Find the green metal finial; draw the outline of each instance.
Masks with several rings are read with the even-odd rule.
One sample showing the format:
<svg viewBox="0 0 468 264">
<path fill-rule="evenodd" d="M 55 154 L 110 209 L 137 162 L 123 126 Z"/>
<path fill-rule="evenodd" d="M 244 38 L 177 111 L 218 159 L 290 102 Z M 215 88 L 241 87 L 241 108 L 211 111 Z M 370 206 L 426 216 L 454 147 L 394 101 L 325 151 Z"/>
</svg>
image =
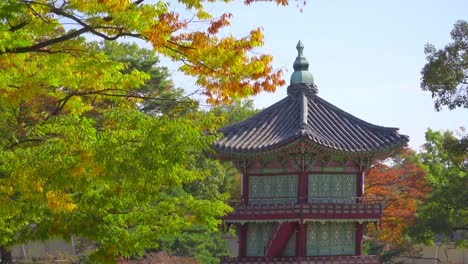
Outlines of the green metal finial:
<svg viewBox="0 0 468 264">
<path fill-rule="evenodd" d="M 304 46 L 300 40 L 299 39 L 298 45 L 297 43 L 296 48 L 298 52 L 298 57 L 304 57 L 303 54 L 303 52 Z"/>
<path fill-rule="evenodd" d="M 291 85 L 294 84 L 313 84 L 313 78 L 312 74 L 308 71 L 309 64 L 306 58 L 304 57 L 303 52 L 304 46 L 301 41 L 299 41 L 296 47 L 298 54 L 294 63 L 293 67 L 295 71 L 293 73 L 291 77 Z"/>
</svg>

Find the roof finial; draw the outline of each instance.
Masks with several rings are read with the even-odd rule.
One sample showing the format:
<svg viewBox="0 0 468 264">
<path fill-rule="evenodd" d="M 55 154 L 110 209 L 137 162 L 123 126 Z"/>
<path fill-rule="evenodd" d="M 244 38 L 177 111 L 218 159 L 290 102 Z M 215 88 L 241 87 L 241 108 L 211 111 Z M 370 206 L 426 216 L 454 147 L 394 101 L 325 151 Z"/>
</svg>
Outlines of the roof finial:
<svg viewBox="0 0 468 264">
<path fill-rule="evenodd" d="M 298 54 L 293 65 L 294 71 L 291 77 L 291 85 L 296 84 L 308 84 L 312 85 L 313 83 L 313 78 L 312 74 L 308 71 L 309 64 L 306 58 L 304 57 L 303 52 L 304 46 L 301 41 L 299 41 L 296 47 Z"/>
</svg>

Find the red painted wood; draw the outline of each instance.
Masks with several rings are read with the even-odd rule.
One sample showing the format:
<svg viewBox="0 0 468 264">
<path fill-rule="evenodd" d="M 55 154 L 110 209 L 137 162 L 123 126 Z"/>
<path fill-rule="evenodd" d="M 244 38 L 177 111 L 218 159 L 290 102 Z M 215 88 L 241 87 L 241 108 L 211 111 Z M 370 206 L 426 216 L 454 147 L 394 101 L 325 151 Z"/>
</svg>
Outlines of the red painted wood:
<svg viewBox="0 0 468 264">
<path fill-rule="evenodd" d="M 288 172 L 268 173 L 253 173 L 247 172 L 247 175 L 250 176 L 272 176 L 291 175 L 301 175 L 301 173 L 296 171 L 297 172 Z M 332 171 L 328 172 L 321 172 L 306 170 L 306 172 L 308 175 L 313 174 L 332 174 L 351 175 L 356 175 L 356 172 L 354 171 L 348 172 L 350 171 L 336 172 Z"/>
<path fill-rule="evenodd" d="M 246 175 L 251 176 L 266 176 L 264 177 L 273 176 L 292 175 L 299 175 L 299 173 L 297 172 L 279 172 L 277 173 L 249 173 Z"/>
<path fill-rule="evenodd" d="M 296 237 L 296 257 L 301 258 L 306 256 L 306 224 L 304 223 L 299 223 L 298 226 Z"/>
<path fill-rule="evenodd" d="M 221 258 L 221 264 L 257 264 L 261 263 L 290 264 L 321 264 L 328 263 L 351 264 L 380 264 L 379 257 L 375 255 L 370 255 L 366 256 L 331 256 L 309 257 L 281 257 L 273 258 L 259 257 L 233 258 L 229 258 L 225 257 Z"/>
<path fill-rule="evenodd" d="M 268 257 L 280 257 L 289 240 L 294 232 L 296 228 L 296 223 L 292 222 L 283 222 L 285 223 L 280 223 L 268 245 L 267 246 L 265 256 Z"/>
<path fill-rule="evenodd" d="M 246 167 L 244 172 L 247 174 L 254 173 L 260 173 L 262 167 L 260 162 L 257 160 L 251 160 L 248 162 L 248 166 Z"/>
<path fill-rule="evenodd" d="M 355 198 L 359 202 L 350 204 L 348 203 L 309 203 L 305 204 L 285 203 L 268 204 L 246 205 L 244 204 L 232 205 L 234 212 L 224 217 L 224 220 L 252 220 L 285 219 L 380 219 L 382 211 L 382 205 L 378 202 L 368 202 L 364 199 Z"/>
<path fill-rule="evenodd" d="M 379 262 L 377 256 L 362 256 L 362 224 L 356 223 L 355 252 L 356 256 L 331 256 L 307 257 L 306 250 L 307 237 L 305 224 L 300 224 L 306 219 L 367 219 L 375 221 L 381 218 L 382 208 L 381 203 L 363 198 L 363 188 L 364 174 L 361 169 L 357 172 L 352 170 L 358 164 L 346 162 L 346 172 L 326 172 L 326 174 L 339 174 L 356 175 L 356 197 L 339 201 L 332 199 L 324 201 L 323 198 L 310 200 L 308 196 L 308 175 L 316 172 L 310 171 L 317 168 L 312 167 L 320 163 L 315 161 L 301 172 L 260 173 L 262 164 L 256 162 L 247 170 L 244 166 L 243 181 L 243 190 L 241 203 L 233 206 L 234 212 L 223 218 L 232 222 L 241 221 L 271 220 L 275 221 L 291 219 L 292 222 L 281 223 L 265 251 L 265 257 L 247 257 L 247 224 L 241 225 L 239 236 L 239 257 L 230 259 L 225 258 L 222 263 L 243 263 L 247 264 L 262 263 L 281 263 L 288 264 L 296 263 L 311 264 L 327 262 L 345 264 L 375 264 Z M 298 175 L 298 194 L 296 202 L 280 203 L 274 203 L 272 199 L 277 201 L 279 197 L 266 198 L 261 204 L 249 204 L 249 184 L 250 176 L 279 176 L 282 175 Z M 296 231 L 296 257 L 280 257 L 283 251 L 291 237 Z M 278 168 L 278 163 L 267 164 L 268 168 Z M 332 161 L 329 165 L 338 166 L 338 162 Z"/>
<path fill-rule="evenodd" d="M 247 224 L 243 224 L 240 228 L 239 241 L 239 252 L 238 256 L 241 257 L 246 257 L 247 255 Z"/>
<path fill-rule="evenodd" d="M 298 175 L 298 200 L 300 204 L 304 204 L 307 203 L 308 197 L 308 174 L 304 172 Z"/>
<path fill-rule="evenodd" d="M 360 256 L 362 255 L 362 238 L 363 234 L 362 229 L 362 224 L 358 223 L 356 223 L 356 228 L 355 245 L 356 248 L 355 255 Z"/>
<path fill-rule="evenodd" d="M 265 165 L 264 168 L 275 168 L 275 169 L 279 168 L 283 168 L 283 167 L 281 163 L 277 161 L 275 161 L 271 163 Z"/>
<path fill-rule="evenodd" d="M 330 160 L 327 164 L 326 166 L 329 167 L 338 167 L 343 166 L 343 163 L 339 161 L 334 160 Z"/>
</svg>

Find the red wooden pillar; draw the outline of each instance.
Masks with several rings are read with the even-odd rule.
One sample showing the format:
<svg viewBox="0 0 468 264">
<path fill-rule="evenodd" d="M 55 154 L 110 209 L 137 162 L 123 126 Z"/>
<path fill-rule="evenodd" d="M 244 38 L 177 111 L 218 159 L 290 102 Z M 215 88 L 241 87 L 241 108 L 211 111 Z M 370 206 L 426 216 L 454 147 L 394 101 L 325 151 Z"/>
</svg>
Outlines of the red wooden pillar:
<svg viewBox="0 0 468 264">
<path fill-rule="evenodd" d="M 298 202 L 301 204 L 306 204 L 308 199 L 308 177 L 307 173 L 303 172 L 298 175 Z"/>
<path fill-rule="evenodd" d="M 239 241 L 239 257 L 246 257 L 247 253 L 247 224 L 245 223 L 243 224 L 242 224 L 240 228 Z"/>
<path fill-rule="evenodd" d="M 355 255 L 358 256 L 362 255 L 362 236 L 363 238 L 362 224 L 358 222 L 355 223 L 356 227 L 356 231 L 355 244 Z"/>
<path fill-rule="evenodd" d="M 298 224 L 296 236 L 296 257 L 301 258 L 306 256 L 306 225 L 307 224 L 299 222 Z"/>
</svg>

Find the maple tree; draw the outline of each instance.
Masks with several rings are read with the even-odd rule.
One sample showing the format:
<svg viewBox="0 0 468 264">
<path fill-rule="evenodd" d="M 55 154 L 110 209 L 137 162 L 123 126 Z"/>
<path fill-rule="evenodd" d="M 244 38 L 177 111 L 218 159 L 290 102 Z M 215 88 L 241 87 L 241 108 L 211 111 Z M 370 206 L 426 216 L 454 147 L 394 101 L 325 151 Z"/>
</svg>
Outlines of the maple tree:
<svg viewBox="0 0 468 264">
<path fill-rule="evenodd" d="M 255 28 L 246 37 L 222 36 L 218 30 L 229 25 L 230 14 L 223 14 L 216 18 L 204 10 L 204 2 L 196 0 L 178 1 L 190 13 L 195 13 L 194 17 L 183 18 L 183 14 L 171 10 L 170 2 L 147 2 L 140 0 L 89 1 L 77 0 L 9 0 L 0 2 L 0 149 L 0 251 L 3 255 L 13 244 L 38 239 L 45 240 L 55 236 L 69 239 L 73 234 L 98 243 L 99 249 L 90 257 L 96 262 L 115 262 L 118 255 L 128 256 L 142 253 L 144 248 L 157 246 L 157 239 L 164 234 L 175 233 L 194 223 L 204 223 L 214 228 L 219 222 L 218 218 L 229 210 L 222 197 L 213 200 L 194 196 L 183 187 L 206 176 L 206 172 L 193 166 L 215 138 L 214 134 L 216 123 L 211 114 L 199 114 L 196 109 L 178 114 L 175 108 L 164 108 L 159 99 L 165 99 L 164 91 L 145 90 L 152 79 L 150 70 L 137 67 L 130 61 L 120 60 L 106 51 L 95 39 L 113 41 L 124 38 L 134 38 L 149 42 L 155 52 L 183 63 L 180 69 L 185 74 L 193 76 L 210 104 L 217 104 L 263 91 L 273 91 L 276 86 L 285 83 L 280 79 L 282 71 L 274 71 L 270 64 L 272 57 L 268 55 L 254 55 L 251 51 L 263 44 L 261 30 Z M 196 31 L 190 26 L 194 19 L 198 20 Z M 287 1 L 277 0 L 278 4 L 286 5 Z M 147 114 L 156 109 L 157 113 L 152 115 Z M 8 261 L 4 254 L 1 261 Z"/>
<path fill-rule="evenodd" d="M 79 0 L 60 1 L 42 0 L 38 1 L 20 0 L 7 0 L 0 4 L 0 17 L 2 17 L 0 51 L 4 65 L 11 65 L 7 62 L 19 60 L 16 64 L 21 64 L 25 61 L 35 61 L 47 55 L 55 54 L 54 61 L 48 61 L 48 64 L 67 66 L 63 71 L 71 68 L 65 62 L 70 57 L 89 57 L 91 43 L 87 42 L 80 36 L 92 35 L 97 38 L 112 40 L 123 38 L 137 38 L 150 42 L 156 52 L 184 63 L 179 70 L 196 78 L 197 85 L 201 86 L 210 103 L 228 102 L 231 97 L 243 97 L 263 91 L 274 91 L 276 85 L 285 83 L 281 78 L 281 71 L 274 71 L 270 64 L 273 56 L 267 55 L 256 56 L 249 52 L 263 44 L 263 36 L 260 28 L 254 29 L 245 37 L 237 39 L 233 36 L 221 36 L 220 29 L 228 26 L 232 14 L 226 13 L 216 18 L 204 10 L 204 3 L 199 0 L 184 0 L 178 2 L 191 13 L 196 14 L 185 19 L 182 14 L 170 10 L 170 2 L 148 3 L 142 0 L 87 1 Z M 195 19 L 204 22 L 206 26 L 200 30 L 200 23 L 196 23 L 198 30 L 191 29 L 191 22 Z M 278 4 L 287 5 L 287 0 L 277 0 Z M 253 1 L 246 1 L 247 5 Z"/>
<path fill-rule="evenodd" d="M 384 204 L 381 230 L 374 226 L 368 226 L 368 235 L 395 248 L 405 244 L 405 229 L 411 226 L 415 223 L 417 207 L 424 201 L 430 190 L 426 176 L 427 174 L 415 152 L 409 149 L 405 149 L 400 155 L 391 159 L 377 164 L 370 169 L 366 175 L 365 197 L 381 200 Z"/>
</svg>

